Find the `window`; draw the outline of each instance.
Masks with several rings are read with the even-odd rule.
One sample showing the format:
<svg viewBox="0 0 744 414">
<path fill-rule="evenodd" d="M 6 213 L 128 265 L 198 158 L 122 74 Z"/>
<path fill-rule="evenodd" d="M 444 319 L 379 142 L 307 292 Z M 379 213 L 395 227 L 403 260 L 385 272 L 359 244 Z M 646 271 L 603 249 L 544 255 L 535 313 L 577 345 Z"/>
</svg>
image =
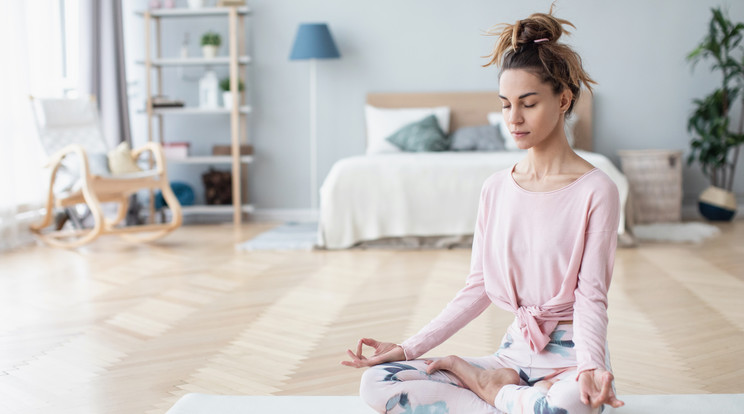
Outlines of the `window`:
<svg viewBox="0 0 744 414">
<path fill-rule="evenodd" d="M 58 0 L 60 4 L 60 16 L 61 62 L 60 87 L 63 95 L 69 97 L 74 97 L 77 93 L 79 77 L 80 53 L 80 38 L 79 21 L 80 7 L 79 0 Z"/>
</svg>

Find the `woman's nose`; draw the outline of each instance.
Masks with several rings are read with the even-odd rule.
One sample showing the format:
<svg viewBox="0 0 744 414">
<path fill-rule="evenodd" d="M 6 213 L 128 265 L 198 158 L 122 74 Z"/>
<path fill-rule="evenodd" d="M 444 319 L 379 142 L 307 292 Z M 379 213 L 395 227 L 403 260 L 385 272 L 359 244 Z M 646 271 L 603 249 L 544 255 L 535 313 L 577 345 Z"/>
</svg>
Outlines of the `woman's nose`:
<svg viewBox="0 0 744 414">
<path fill-rule="evenodd" d="M 511 124 L 520 124 L 523 120 L 521 113 L 522 112 L 517 109 L 512 109 L 509 113 L 508 119 L 507 121 Z"/>
</svg>

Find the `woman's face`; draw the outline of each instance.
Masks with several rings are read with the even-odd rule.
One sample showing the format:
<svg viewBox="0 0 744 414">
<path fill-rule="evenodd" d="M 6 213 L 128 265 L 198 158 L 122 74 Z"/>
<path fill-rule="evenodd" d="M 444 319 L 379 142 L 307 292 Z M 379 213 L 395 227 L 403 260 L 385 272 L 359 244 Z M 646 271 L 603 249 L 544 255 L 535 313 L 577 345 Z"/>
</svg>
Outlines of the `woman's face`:
<svg viewBox="0 0 744 414">
<path fill-rule="evenodd" d="M 570 105 L 570 93 L 554 94 L 551 85 L 542 82 L 538 76 L 529 71 L 521 69 L 510 69 L 501 73 L 499 93 L 503 106 L 502 112 L 506 123 L 519 149 L 527 149 L 559 139 L 566 140 L 563 128 L 563 114 Z"/>
</svg>

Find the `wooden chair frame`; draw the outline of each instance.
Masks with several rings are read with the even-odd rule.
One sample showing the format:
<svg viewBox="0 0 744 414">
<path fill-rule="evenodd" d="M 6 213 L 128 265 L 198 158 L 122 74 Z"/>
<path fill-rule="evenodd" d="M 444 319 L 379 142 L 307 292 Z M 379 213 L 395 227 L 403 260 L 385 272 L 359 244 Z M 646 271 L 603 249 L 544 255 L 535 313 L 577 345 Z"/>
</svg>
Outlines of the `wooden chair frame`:
<svg viewBox="0 0 744 414">
<path fill-rule="evenodd" d="M 149 153 L 154 161 L 154 169 L 133 177 L 103 176 L 91 173 L 86 149 L 81 144 L 71 144 L 61 149 L 50 157 L 45 167 L 51 168 L 51 173 L 46 203 L 46 212 L 41 222 L 32 224 L 30 228 L 43 242 L 56 247 L 72 248 L 84 245 L 105 234 L 117 234 L 131 242 L 147 242 L 163 237 L 177 228 L 182 224 L 182 211 L 181 206 L 169 183 L 162 146 L 153 142 L 149 142 L 131 152 L 132 159 L 136 162 L 142 155 Z M 126 216 L 131 195 L 143 189 L 160 189 L 164 199 L 172 213 L 171 221 L 165 223 L 127 226 L 120 225 Z M 63 208 L 83 204 L 89 208 L 93 219 L 93 228 L 71 230 L 63 229 L 50 231 L 46 228 L 53 224 L 55 208 Z M 57 173 L 65 158 L 75 153 L 80 163 L 80 175 L 81 185 L 79 189 L 56 195 L 53 190 Z M 105 217 L 101 203 L 118 203 L 117 215 L 112 218 Z"/>
</svg>

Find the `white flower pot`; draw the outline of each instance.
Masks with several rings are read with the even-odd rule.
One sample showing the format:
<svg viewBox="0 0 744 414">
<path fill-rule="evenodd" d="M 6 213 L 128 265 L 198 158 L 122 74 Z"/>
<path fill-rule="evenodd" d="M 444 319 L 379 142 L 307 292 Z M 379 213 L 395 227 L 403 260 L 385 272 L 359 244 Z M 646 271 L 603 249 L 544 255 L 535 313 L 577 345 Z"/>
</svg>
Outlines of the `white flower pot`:
<svg viewBox="0 0 744 414">
<path fill-rule="evenodd" d="M 229 110 L 232 109 L 232 96 L 230 91 L 223 91 L 222 94 L 223 103 L 223 107 Z M 242 93 L 239 93 L 238 100 L 238 105 L 242 104 L 241 103 L 242 97 Z"/>
<path fill-rule="evenodd" d="M 218 46 L 209 45 L 204 45 L 206 46 L 202 46 L 202 50 L 204 58 L 215 58 L 217 55 Z"/>
</svg>

